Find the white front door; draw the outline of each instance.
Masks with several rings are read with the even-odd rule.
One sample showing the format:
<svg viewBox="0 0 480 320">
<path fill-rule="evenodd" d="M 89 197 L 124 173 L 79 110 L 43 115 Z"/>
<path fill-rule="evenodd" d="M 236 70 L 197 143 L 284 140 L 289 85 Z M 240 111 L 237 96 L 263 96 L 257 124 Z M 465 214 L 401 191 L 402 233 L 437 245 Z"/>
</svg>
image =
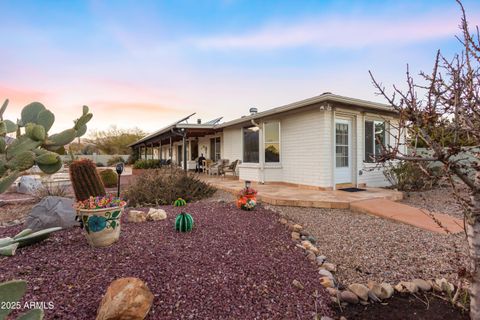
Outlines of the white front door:
<svg viewBox="0 0 480 320">
<path fill-rule="evenodd" d="M 352 142 L 352 120 L 336 119 L 335 122 L 335 165 L 334 163 L 335 184 L 352 183 L 352 150 L 351 146 Z"/>
</svg>

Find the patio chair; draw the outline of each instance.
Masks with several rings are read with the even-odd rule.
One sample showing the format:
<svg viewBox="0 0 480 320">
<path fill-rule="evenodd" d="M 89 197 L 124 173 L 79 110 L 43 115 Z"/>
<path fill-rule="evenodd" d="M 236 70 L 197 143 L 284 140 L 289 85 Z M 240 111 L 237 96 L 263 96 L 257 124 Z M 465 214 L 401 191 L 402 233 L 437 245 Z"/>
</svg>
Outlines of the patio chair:
<svg viewBox="0 0 480 320">
<path fill-rule="evenodd" d="M 229 165 L 223 168 L 223 174 L 225 177 L 227 173 L 232 173 L 232 174 L 235 178 L 236 174 L 236 169 L 240 161 L 238 159 L 234 161 Z"/>
<path fill-rule="evenodd" d="M 210 167 L 209 174 L 210 175 L 221 175 L 225 166 L 228 165 L 229 160 L 224 159 L 220 159 Z"/>
<path fill-rule="evenodd" d="M 209 174 L 209 171 L 213 163 L 213 162 L 211 159 L 207 159 L 202 161 L 203 172 Z"/>
</svg>

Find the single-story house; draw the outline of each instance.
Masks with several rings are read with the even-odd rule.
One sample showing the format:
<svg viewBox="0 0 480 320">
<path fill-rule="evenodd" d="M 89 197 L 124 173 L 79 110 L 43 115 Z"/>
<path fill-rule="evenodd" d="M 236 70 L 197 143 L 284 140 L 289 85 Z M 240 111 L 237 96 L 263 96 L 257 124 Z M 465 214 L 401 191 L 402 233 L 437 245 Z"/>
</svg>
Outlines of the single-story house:
<svg viewBox="0 0 480 320">
<path fill-rule="evenodd" d="M 260 112 L 251 107 L 249 115 L 226 122 L 220 122 L 221 118 L 204 123 L 199 120 L 191 124 L 187 121 L 192 115 L 160 130 L 132 144 L 131 147 L 144 158 L 168 159 L 186 169 L 193 169 L 200 154 L 215 161 L 221 159 L 240 160 L 237 170 L 239 179 L 263 183 L 278 182 L 329 190 L 345 186 L 385 186 L 389 184 L 380 168 L 375 164 L 372 156 L 381 152 L 379 139 L 390 145 L 396 142 L 399 134 L 397 129 L 398 115 L 392 107 L 387 105 L 328 93 L 324 93 L 318 96 Z M 400 144 L 399 148 L 403 148 L 404 137 L 400 137 Z"/>
</svg>

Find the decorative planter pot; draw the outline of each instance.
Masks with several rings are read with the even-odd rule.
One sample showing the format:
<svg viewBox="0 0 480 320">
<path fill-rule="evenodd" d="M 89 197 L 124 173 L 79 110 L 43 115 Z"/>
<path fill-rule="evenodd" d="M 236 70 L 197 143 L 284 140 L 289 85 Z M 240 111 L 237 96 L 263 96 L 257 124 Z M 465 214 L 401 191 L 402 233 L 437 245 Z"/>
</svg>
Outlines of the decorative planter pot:
<svg viewBox="0 0 480 320">
<path fill-rule="evenodd" d="M 112 208 L 92 209 L 77 209 L 77 215 L 78 215 L 83 227 L 85 236 L 89 244 L 94 247 L 103 247 L 111 245 L 119 239 L 121 226 L 121 216 L 125 207 L 110 207 Z"/>
<path fill-rule="evenodd" d="M 256 201 L 256 194 L 247 194 L 244 196 L 248 199 L 251 199 L 255 201 Z"/>
</svg>

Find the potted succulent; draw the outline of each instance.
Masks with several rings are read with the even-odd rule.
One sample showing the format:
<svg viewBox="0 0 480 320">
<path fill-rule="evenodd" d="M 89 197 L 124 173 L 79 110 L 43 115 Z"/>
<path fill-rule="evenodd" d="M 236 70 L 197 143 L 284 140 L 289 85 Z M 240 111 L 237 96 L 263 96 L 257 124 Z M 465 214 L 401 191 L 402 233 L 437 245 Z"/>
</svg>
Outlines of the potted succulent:
<svg viewBox="0 0 480 320">
<path fill-rule="evenodd" d="M 247 186 L 241 190 L 238 195 L 237 202 L 237 207 L 246 210 L 250 211 L 254 209 L 256 205 L 257 201 L 256 199 L 257 191 L 251 187 Z"/>
<path fill-rule="evenodd" d="M 90 197 L 89 199 L 82 201 L 78 201 L 75 206 L 77 211 L 77 215 L 84 230 L 85 237 L 90 245 L 94 247 L 103 247 L 111 245 L 119 239 L 121 224 L 121 218 L 126 202 L 120 198 L 111 195 L 105 196 Z"/>
</svg>

